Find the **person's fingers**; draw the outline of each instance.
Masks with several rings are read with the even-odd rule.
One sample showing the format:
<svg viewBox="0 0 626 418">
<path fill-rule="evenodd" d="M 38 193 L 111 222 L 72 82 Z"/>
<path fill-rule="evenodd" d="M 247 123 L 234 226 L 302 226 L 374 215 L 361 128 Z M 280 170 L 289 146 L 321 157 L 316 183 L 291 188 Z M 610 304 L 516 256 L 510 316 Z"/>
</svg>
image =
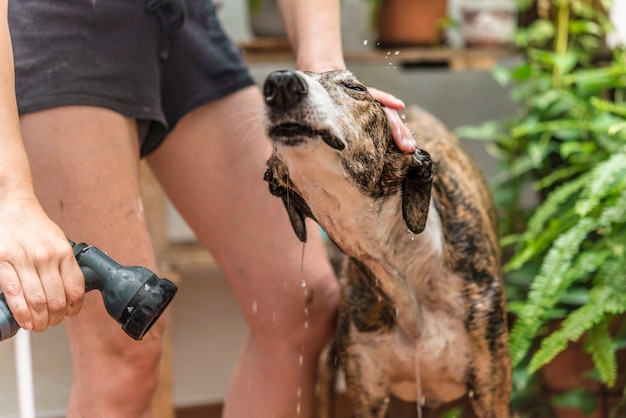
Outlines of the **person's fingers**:
<svg viewBox="0 0 626 418">
<path fill-rule="evenodd" d="M 66 299 L 65 290 L 63 286 L 63 281 L 59 273 L 59 266 L 50 263 L 40 266 L 38 272 L 40 281 L 42 285 L 46 300 L 46 305 L 48 317 L 48 323 L 45 325 L 57 325 L 61 323 L 66 313 Z"/>
<path fill-rule="evenodd" d="M 31 264 L 17 269 L 21 287 L 31 316 L 33 325 L 31 330 L 38 331 L 42 331 L 46 329 L 49 323 L 48 301 L 40 278 L 37 272 Z"/>
<path fill-rule="evenodd" d="M 384 110 L 387 115 L 395 144 L 402 152 L 411 153 L 415 151 L 416 147 L 415 141 L 409 129 L 401 118 L 397 111 L 384 106 Z"/>
<path fill-rule="evenodd" d="M 380 102 L 387 115 L 395 144 L 402 152 L 411 153 L 415 151 L 416 147 L 415 141 L 410 131 L 397 112 L 397 110 L 404 109 L 405 105 L 403 101 L 391 94 L 368 86 L 368 90 L 373 97 Z"/>
<path fill-rule="evenodd" d="M 380 102 L 383 106 L 398 110 L 404 109 L 405 105 L 403 101 L 391 94 L 377 89 L 372 87 L 368 87 L 368 90 L 373 97 Z"/>
<path fill-rule="evenodd" d="M 0 263 L 0 274 L 2 277 L 2 293 L 3 293 L 8 307 L 17 323 L 18 323 L 22 329 L 29 330 L 33 329 L 33 320 L 30 310 L 23 293 L 18 274 L 14 267 L 6 263 Z"/>
<path fill-rule="evenodd" d="M 77 263 L 73 254 L 70 249 L 69 255 L 63 258 L 61 262 L 59 271 L 64 284 L 66 303 L 66 312 L 67 316 L 74 316 L 79 312 L 82 306 L 85 289 L 85 280 L 81 270 Z"/>
</svg>

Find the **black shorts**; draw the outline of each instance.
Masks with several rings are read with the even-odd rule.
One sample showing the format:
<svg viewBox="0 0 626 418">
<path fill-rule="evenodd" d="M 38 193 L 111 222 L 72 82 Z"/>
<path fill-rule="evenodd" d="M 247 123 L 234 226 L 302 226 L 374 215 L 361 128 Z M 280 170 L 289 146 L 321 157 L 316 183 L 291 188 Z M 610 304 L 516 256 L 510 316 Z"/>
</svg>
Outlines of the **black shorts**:
<svg viewBox="0 0 626 418">
<path fill-rule="evenodd" d="M 9 5 L 9 22 L 14 50 L 18 107 L 21 114 L 60 106 L 81 105 L 102 107 L 136 119 L 149 121 L 149 128 L 140 148 L 142 156 L 154 150 L 182 116 L 201 105 L 228 95 L 254 83 L 237 48 L 224 32 L 210 0 L 10 0 Z"/>
</svg>

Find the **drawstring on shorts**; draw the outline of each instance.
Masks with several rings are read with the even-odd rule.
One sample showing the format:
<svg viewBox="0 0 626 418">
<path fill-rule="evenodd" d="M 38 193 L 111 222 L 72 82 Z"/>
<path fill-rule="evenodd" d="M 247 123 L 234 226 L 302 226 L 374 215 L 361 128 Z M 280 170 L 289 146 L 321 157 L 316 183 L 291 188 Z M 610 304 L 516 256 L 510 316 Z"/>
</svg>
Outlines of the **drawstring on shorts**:
<svg viewBox="0 0 626 418">
<path fill-rule="evenodd" d="M 145 0 L 145 8 L 148 13 L 156 14 L 159 19 L 161 26 L 161 40 L 159 52 L 160 58 L 164 60 L 168 58 L 169 52 L 169 36 L 179 30 L 183 24 L 187 14 L 187 9 L 184 0 Z"/>
</svg>

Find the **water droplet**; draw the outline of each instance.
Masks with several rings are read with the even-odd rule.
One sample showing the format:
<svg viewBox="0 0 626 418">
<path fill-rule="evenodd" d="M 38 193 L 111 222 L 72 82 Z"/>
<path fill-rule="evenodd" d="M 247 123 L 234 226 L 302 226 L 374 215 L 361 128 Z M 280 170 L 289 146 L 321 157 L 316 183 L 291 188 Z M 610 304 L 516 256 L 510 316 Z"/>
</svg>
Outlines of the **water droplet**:
<svg viewBox="0 0 626 418">
<path fill-rule="evenodd" d="M 398 56 L 400 53 L 399 49 L 398 51 L 397 49 L 394 53 L 394 55 Z"/>
<path fill-rule="evenodd" d="M 363 42 L 363 44 L 365 47 L 368 43 L 368 41 L 366 38 Z"/>
<path fill-rule="evenodd" d="M 303 366 L 304 356 L 301 354 L 299 357 L 299 365 L 302 367 Z"/>
<path fill-rule="evenodd" d="M 257 314 L 258 310 L 258 305 L 256 300 L 255 299 L 252 303 L 252 312 L 255 314 Z"/>
<path fill-rule="evenodd" d="M 407 116 L 406 118 L 406 114 L 402 113 L 401 115 L 400 113 L 400 118 L 404 120 L 406 120 Z"/>
<path fill-rule="evenodd" d="M 304 288 L 308 285 L 307 284 L 306 280 L 302 280 L 301 283 L 301 287 Z"/>
<path fill-rule="evenodd" d="M 475 395 L 475 394 L 473 390 L 471 390 L 470 392 L 469 390 L 468 397 L 471 399 L 473 399 Z"/>
<path fill-rule="evenodd" d="M 423 407 L 426 405 L 426 401 L 425 396 L 422 395 L 420 398 L 420 406 Z"/>
<path fill-rule="evenodd" d="M 304 323 L 304 328 L 307 329 L 309 328 L 309 323 L 310 322 L 306 321 Z"/>
<path fill-rule="evenodd" d="M 296 395 L 298 400 L 302 398 L 302 389 L 303 388 L 299 387 L 298 386 L 297 393 Z"/>
<path fill-rule="evenodd" d="M 296 408 L 297 415 L 300 416 L 301 414 L 301 402 L 298 402 Z"/>
<path fill-rule="evenodd" d="M 395 316 L 398 317 L 399 315 L 399 311 L 396 307 L 395 312 Z"/>
</svg>

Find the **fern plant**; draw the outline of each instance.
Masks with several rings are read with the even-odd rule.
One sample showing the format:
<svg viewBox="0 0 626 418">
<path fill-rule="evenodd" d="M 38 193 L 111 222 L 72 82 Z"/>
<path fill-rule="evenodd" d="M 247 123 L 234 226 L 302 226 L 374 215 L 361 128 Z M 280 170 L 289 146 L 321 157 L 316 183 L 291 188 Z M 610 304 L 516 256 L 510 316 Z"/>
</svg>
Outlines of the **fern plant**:
<svg viewBox="0 0 626 418">
<path fill-rule="evenodd" d="M 571 343 L 585 336 L 585 350 L 591 354 L 598 379 L 608 386 L 613 386 L 619 373 L 615 353 L 624 346 L 624 334 L 616 332 L 626 310 L 626 93 L 626 55 L 621 48 L 608 49 L 604 45 L 605 34 L 610 28 L 610 22 L 598 4 L 589 0 L 551 0 L 541 16 L 526 28 L 518 30 L 517 43 L 525 51 L 525 63 L 513 69 L 499 69 L 494 73 L 500 82 L 514 81 L 513 97 L 520 103 L 520 114 L 506 122 L 489 122 L 478 129 L 464 129 L 459 135 L 489 139 L 492 150 L 500 161 L 500 169 L 494 181 L 494 192 L 500 213 L 504 249 L 509 258 L 506 267 L 509 308 L 516 318 L 511 335 L 511 350 L 517 376 L 528 376 L 548 363 Z M 535 204 L 528 204 L 529 185 L 534 193 Z M 608 11 L 609 1 L 600 4 Z M 553 331 L 556 319 L 561 326 Z"/>
</svg>

